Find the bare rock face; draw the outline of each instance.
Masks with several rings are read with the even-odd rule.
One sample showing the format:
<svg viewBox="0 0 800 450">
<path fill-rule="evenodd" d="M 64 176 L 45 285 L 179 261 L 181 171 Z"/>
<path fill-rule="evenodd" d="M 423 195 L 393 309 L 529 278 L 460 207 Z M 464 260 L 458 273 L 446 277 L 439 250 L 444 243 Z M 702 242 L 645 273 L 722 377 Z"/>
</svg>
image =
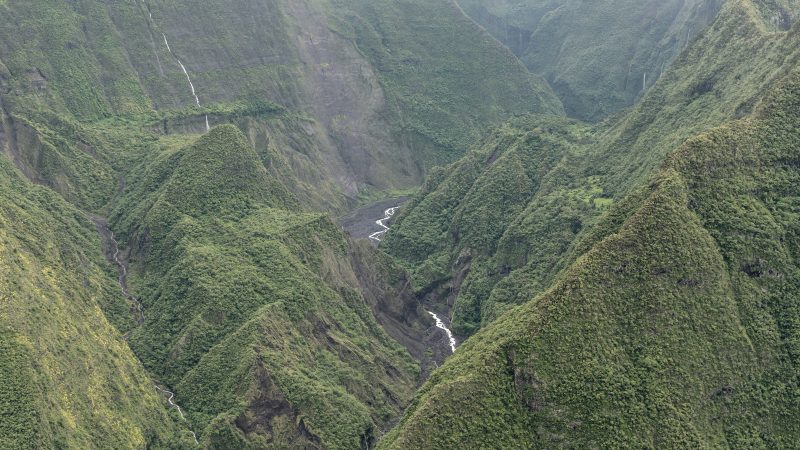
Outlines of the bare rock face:
<svg viewBox="0 0 800 450">
<path fill-rule="evenodd" d="M 360 183 L 387 188 L 394 183 L 413 184 L 421 183 L 422 171 L 414 162 L 412 150 L 402 142 L 396 142 L 389 132 L 389 126 L 381 116 L 386 114 L 387 110 L 384 93 L 373 67 L 357 50 L 353 43 L 336 34 L 330 29 L 325 16 L 310 2 L 288 2 L 287 7 L 289 15 L 303 25 L 295 35 L 295 45 L 304 70 L 303 94 L 325 132 L 324 143 L 331 147 L 329 166 L 340 183 L 346 195 L 356 195 Z M 412 169 L 399 176 L 392 175 L 382 166 L 389 165 Z"/>
<path fill-rule="evenodd" d="M 37 92 L 44 92 L 47 88 L 47 80 L 38 68 L 33 68 L 27 73 L 29 83 L 31 87 L 31 89 Z"/>
<path fill-rule="evenodd" d="M 352 42 L 330 30 L 329 18 L 319 2 L 297 1 L 248 1 L 235 8 L 186 2 L 161 5 L 154 2 L 149 7 L 154 25 L 169 36 L 171 46 L 191 74 L 202 103 L 230 102 L 250 97 L 266 99 L 307 115 L 311 120 L 301 124 L 299 131 L 288 124 L 278 131 L 273 123 L 261 120 L 242 123 L 244 129 L 270 136 L 274 142 L 283 140 L 280 151 L 292 159 L 303 159 L 307 161 L 297 174 L 305 178 L 308 171 L 316 172 L 312 177 L 330 180 L 346 197 L 355 197 L 365 183 L 381 188 L 419 184 L 423 172 L 414 163 L 410 149 L 395 142 L 388 132 L 389 127 L 380 116 L 386 114 L 383 92 L 371 64 L 359 53 Z M 176 101 L 171 89 L 155 89 L 150 91 L 156 105 L 169 105 Z M 396 164 L 415 169 L 401 176 L 394 176 L 385 164 L 371 164 L 375 161 L 399 160 Z M 182 106 L 191 106 L 192 98 L 181 94 L 177 100 Z M 286 140 L 277 135 L 285 132 L 305 134 Z M 166 63 L 167 72 L 176 68 Z M 168 55 L 161 55 L 170 63 Z"/>
</svg>

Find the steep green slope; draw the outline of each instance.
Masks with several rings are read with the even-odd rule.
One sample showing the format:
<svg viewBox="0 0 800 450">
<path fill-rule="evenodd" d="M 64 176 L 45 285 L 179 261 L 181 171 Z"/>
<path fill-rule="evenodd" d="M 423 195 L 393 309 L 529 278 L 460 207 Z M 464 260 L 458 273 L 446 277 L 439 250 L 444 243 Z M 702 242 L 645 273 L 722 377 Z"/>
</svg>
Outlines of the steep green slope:
<svg viewBox="0 0 800 450">
<path fill-rule="evenodd" d="M 75 173 L 78 165 L 88 167 L 79 151 L 68 155 L 56 136 L 64 128 L 122 117 L 121 126 L 136 130 L 146 128 L 165 133 L 206 132 L 206 117 L 212 124 L 237 123 L 265 160 L 276 165 L 275 173 L 295 190 L 298 197 L 318 208 L 340 207 L 354 203 L 361 192 L 418 186 L 428 166 L 457 159 L 486 127 L 516 114 L 534 112 L 564 113 L 561 104 L 543 80 L 528 73 L 512 54 L 466 18 L 451 1 L 409 1 L 382 5 L 358 0 L 246 0 L 233 5 L 192 0 L 107 2 L 80 0 L 75 2 L 10 0 L 0 5 L 0 94 L 6 115 L 33 140 L 45 142 L 45 157 L 59 152 L 71 170 L 37 173 L 37 181 L 80 190 L 85 173 Z M 109 177 L 108 171 L 90 170 L 94 175 Z M 70 191 L 71 196 L 83 197 L 90 194 Z M 75 137 L 59 135 L 71 144 Z"/>
<path fill-rule="evenodd" d="M 394 322 L 393 332 L 422 336 L 430 323 L 414 299 L 401 292 L 404 283 L 387 281 L 397 277 L 395 270 L 361 253 L 326 215 L 301 212 L 292 196 L 269 175 L 242 133 L 234 125 L 219 126 L 189 145 L 167 148 L 133 172 L 128 181 L 130 187 L 114 210 L 111 220 L 130 250 L 131 285 L 144 307 L 145 323 L 130 334 L 131 347 L 158 379 L 173 390 L 202 443 L 217 448 L 301 446 L 307 448 L 357 448 L 371 445 L 413 396 L 420 366 L 380 325 L 372 311 L 383 310 L 379 317 Z"/>
<path fill-rule="evenodd" d="M 32 186 L 3 158 L 0 163 L 0 337 L 0 448 L 163 448 L 192 443 L 189 435 L 181 437 L 165 408 L 166 402 L 161 399 L 141 365 L 101 309 L 127 315 L 128 306 L 101 255 L 99 238 L 88 219 L 48 189 Z"/>
<path fill-rule="evenodd" d="M 60 446 L 83 448 L 102 447 L 178 446 L 193 443 L 182 419 L 177 427 L 170 422 L 153 384 L 174 390 L 182 410 L 170 408 L 172 419 L 186 417 L 204 446 L 227 447 L 286 445 L 326 448 L 368 447 L 402 411 L 418 381 L 421 367 L 395 339 L 407 346 L 426 372 L 432 363 L 431 343 L 421 341 L 433 324 L 413 298 L 401 270 L 367 246 L 351 243 L 325 215 L 302 212 L 307 208 L 331 208 L 352 202 L 358 191 L 412 185 L 418 182 L 427 162 L 457 156 L 486 125 L 522 111 L 562 111 L 557 99 L 513 57 L 445 2 L 408 4 L 410 10 L 444 13 L 447 35 L 418 34 L 401 22 L 370 58 L 358 47 L 370 20 L 390 28 L 393 21 L 372 11 L 365 23 L 356 10 L 328 9 L 327 2 L 245 2 L 232 10 L 191 2 L 11 1 L 0 4 L 0 80 L 2 111 L 1 151 L 31 181 L 48 187 L 82 210 L 111 216 L 110 223 L 123 249 L 117 256 L 132 271 L 127 283 L 145 308 L 141 326 L 108 270 L 87 313 L 77 316 L 80 337 L 60 342 L 57 377 L 29 363 L 45 352 L 38 347 L 59 339 L 48 332 L 62 321 L 60 309 L 33 346 L 20 346 L 34 331 L 13 329 L 3 336 L 3 375 L 15 379 L 3 387 L 2 414 L 15 411 L 6 434 L 11 445 L 26 441 L 37 447 Z M 461 40 L 467 62 L 459 69 L 470 81 L 491 66 L 503 82 L 433 109 L 445 119 L 418 130 L 406 123 L 410 108 L 437 102 L 464 86 L 437 64 Z M 48 230 L 81 251 L 80 256 L 101 266 L 98 240 L 92 237 L 88 220 L 54 226 L 45 215 L 19 228 Z M 379 58 L 389 68 L 405 46 L 422 52 L 422 39 L 438 39 L 451 44 L 425 53 L 424 76 L 406 79 L 374 68 Z M 77 288 L 81 273 L 95 274 L 79 265 L 47 279 L 52 290 Z M 109 381 L 110 372 L 94 353 L 109 348 L 119 354 L 121 381 Z M 25 381 L 34 373 L 59 399 L 31 407 L 38 386 Z M 41 192 L 68 208 L 58 196 L 20 181 L 20 201 Z M 38 431 L 27 418 L 42 417 L 69 431 Z M 67 292 L 60 306 L 67 310 L 89 294 Z M 149 372 L 149 379 L 127 347 L 114 333 L 122 333 Z M 220 126 L 203 135 L 206 115 L 211 124 L 233 123 L 239 128 Z M 498 95 L 493 106 L 475 100 L 482 95 Z M 190 95 L 189 74 L 202 106 Z M 28 285 L 8 292 L 22 294 L 35 289 Z M 33 281 L 37 278 L 15 272 L 14 278 Z M 86 363 L 79 371 L 62 368 Z M 31 265 L 47 260 L 37 255 Z"/>
<path fill-rule="evenodd" d="M 798 344 L 800 340 L 800 253 L 797 246 L 800 167 L 800 73 L 796 68 L 767 95 L 753 118 L 731 122 L 690 139 L 667 160 L 649 185 L 607 213 L 584 244 L 589 248 L 545 293 L 510 311 L 468 341 L 423 388 L 397 428 L 382 443 L 382 448 L 533 448 L 570 447 L 630 448 L 718 447 L 739 448 L 792 448 L 800 437 L 800 425 L 794 416 L 800 403 Z"/>
<path fill-rule="evenodd" d="M 395 132 L 404 135 L 418 151 L 425 151 L 423 160 L 427 165 L 452 161 L 482 135 L 488 124 L 497 124 L 503 117 L 530 112 L 564 114 L 561 104 L 544 81 L 537 76 L 523 75 L 524 68 L 512 54 L 500 46 L 487 33 L 477 29 L 453 2 L 412 0 L 392 1 L 336 0 L 333 5 L 348 12 L 339 19 L 344 30 L 376 68 L 389 101 L 396 115 Z"/>
<path fill-rule="evenodd" d="M 724 2 L 720 0 L 664 1 L 610 0 L 590 2 L 575 0 L 458 0 L 465 12 L 511 49 L 533 72 L 545 76 L 562 100 L 570 116 L 595 121 L 630 105 L 657 82 L 671 63 L 704 29 L 714 18 Z M 793 0 L 765 2 L 762 10 L 766 25 L 773 30 L 787 30 L 795 18 L 798 4 Z"/>
<path fill-rule="evenodd" d="M 734 118 L 748 115 L 768 87 L 798 64 L 800 43 L 797 32 L 770 32 L 754 2 L 729 2 L 714 23 L 683 53 L 647 95 L 629 114 L 592 126 L 555 118 L 533 118 L 507 125 L 482 142 L 469 156 L 434 177 L 398 218 L 385 243 L 388 251 L 399 257 L 413 273 L 416 287 L 435 303 L 452 306 L 454 327 L 459 334 L 468 335 L 512 305 L 526 301 L 543 290 L 580 254 L 574 247 L 575 239 L 591 230 L 596 218 L 611 205 L 644 184 L 669 152 L 690 136 Z"/>
</svg>

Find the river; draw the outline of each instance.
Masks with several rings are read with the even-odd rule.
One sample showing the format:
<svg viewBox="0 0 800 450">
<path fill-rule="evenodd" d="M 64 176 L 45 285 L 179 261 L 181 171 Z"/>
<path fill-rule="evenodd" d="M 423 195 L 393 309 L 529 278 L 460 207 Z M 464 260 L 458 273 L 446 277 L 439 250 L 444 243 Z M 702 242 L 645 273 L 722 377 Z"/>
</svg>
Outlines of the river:
<svg viewBox="0 0 800 450">
<path fill-rule="evenodd" d="M 361 208 L 338 220 L 345 231 L 355 238 L 369 238 L 377 246 L 391 229 L 390 223 L 401 206 L 406 202 L 406 197 L 381 201 Z M 442 330 L 446 335 L 451 353 L 455 353 L 457 342 L 447 323 L 437 314 L 427 309 L 425 310 L 435 321 L 436 327 Z M 375 220 L 375 216 L 382 210 L 382 218 Z"/>
</svg>

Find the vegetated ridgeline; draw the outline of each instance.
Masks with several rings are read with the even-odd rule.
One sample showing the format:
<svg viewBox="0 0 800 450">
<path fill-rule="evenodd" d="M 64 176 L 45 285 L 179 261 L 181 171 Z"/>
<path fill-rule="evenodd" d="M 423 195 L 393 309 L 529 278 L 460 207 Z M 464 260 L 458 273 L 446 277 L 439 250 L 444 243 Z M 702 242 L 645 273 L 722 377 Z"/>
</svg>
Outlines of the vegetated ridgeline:
<svg viewBox="0 0 800 450">
<path fill-rule="evenodd" d="M 143 306 L 138 298 L 129 292 L 127 281 L 127 263 L 120 258 L 121 250 L 113 232 L 110 228 L 106 219 L 95 216 L 90 216 L 90 221 L 96 226 L 98 231 L 101 235 L 112 247 L 110 252 L 112 261 L 118 266 L 118 283 L 122 293 L 128 300 L 134 304 L 138 316 L 136 320 L 138 325 L 142 325 L 145 320 L 144 310 Z M 167 400 L 170 407 L 176 408 L 182 420 L 188 422 L 182 412 L 182 408 L 174 402 L 175 393 L 168 390 L 154 383 L 154 388 L 168 396 Z M 192 434 L 195 443 L 199 444 L 195 432 L 189 427 L 188 431 Z M 127 340 L 127 334 L 124 338 Z"/>
<path fill-rule="evenodd" d="M 520 225 L 497 231 L 503 237 L 500 254 L 482 240 L 497 218 L 475 227 L 476 213 L 457 223 L 431 226 L 427 241 L 458 236 L 458 247 L 440 267 L 448 271 L 452 261 L 468 261 L 475 275 L 477 248 L 497 256 L 486 271 L 509 272 L 493 289 L 483 276 L 472 294 L 481 330 L 423 386 L 398 426 L 382 442 L 382 448 L 449 448 L 462 445 L 504 448 L 618 447 L 795 447 L 800 431 L 797 420 L 785 420 L 797 411 L 798 285 L 797 208 L 800 75 L 797 71 L 798 25 L 786 33 L 767 32 L 755 1 L 729 2 L 714 25 L 696 41 L 624 122 L 639 126 L 606 147 L 614 152 L 634 142 L 625 152 L 607 159 L 616 164 L 606 171 L 614 180 L 639 179 L 625 163 L 650 150 L 652 161 L 662 160 L 649 182 L 609 205 L 597 222 L 589 222 L 582 211 L 602 210 L 590 201 L 567 209 L 575 185 L 563 187 L 562 200 L 554 196 L 511 212 L 500 221 Z M 451 203 L 442 194 L 412 201 L 382 245 L 402 255 L 396 239 L 407 234 L 409 246 L 426 239 L 420 228 L 408 232 L 416 208 L 432 217 L 439 205 L 458 204 L 466 191 L 483 193 L 462 210 L 484 212 L 472 205 L 498 207 L 517 197 L 528 203 L 536 184 L 524 184 L 509 195 L 490 181 L 523 178 L 520 161 L 542 161 L 547 154 L 539 136 L 529 136 L 530 152 L 498 132 L 497 147 L 507 151 L 495 158 L 494 147 L 474 156 L 473 170 L 448 170 L 465 176 L 437 182 L 434 187 L 451 190 Z M 567 236 L 560 248 L 576 253 L 564 264 L 536 251 Z M 562 131 L 558 139 L 568 135 L 570 125 L 527 127 Z M 492 168 L 474 182 L 463 181 L 485 167 Z M 571 223 L 584 229 L 582 237 L 572 238 Z M 505 302 L 494 319 L 483 312 Z M 611 184 L 595 190 L 597 197 L 608 195 Z M 440 213 L 448 222 L 457 206 Z M 549 263 L 553 276 L 536 270 Z M 580 189 L 592 192 L 591 177 Z M 545 204 L 558 205 L 547 217 Z M 515 277 L 513 266 L 526 266 Z M 559 190 L 550 185 L 546 197 Z M 584 174 L 603 173 L 593 167 Z"/>
<path fill-rule="evenodd" d="M 398 206 L 387 209 L 384 213 L 384 217 L 374 222 L 384 229 L 370 235 L 368 238 L 379 243 L 381 240 L 380 236 L 384 236 L 390 229 L 390 227 L 386 225 L 386 222 L 391 219 L 400 207 Z M 450 330 L 439 316 L 433 312 L 426 310 L 427 313 L 435 320 L 437 329 L 438 327 L 445 332 L 448 338 L 450 348 L 452 353 L 455 353 L 457 342 Z"/>
<path fill-rule="evenodd" d="M 580 122 L 529 117 L 495 129 L 487 140 L 463 160 L 433 179 L 418 199 L 412 199 L 381 245 L 389 254 L 401 258 L 410 271 L 416 287 L 440 298 L 454 295 L 452 330 L 459 336 L 468 337 L 512 307 L 544 291 L 577 254 L 572 244 L 612 205 L 638 186 L 643 186 L 667 153 L 687 138 L 731 119 L 748 115 L 770 82 L 797 59 L 796 33 L 772 33 L 747 2 L 730 3 L 712 30 L 700 35 L 624 120 L 605 122 L 611 131 L 596 133 Z"/>
<path fill-rule="evenodd" d="M 295 448 L 358 448 L 365 437 L 371 445 L 413 396 L 420 370 L 414 360 L 372 320 L 367 309 L 378 302 L 395 302 L 387 313 L 404 320 L 400 313 L 413 309 L 414 318 L 427 317 L 403 286 L 402 273 L 395 279 L 385 278 L 381 271 L 395 273 L 390 261 L 371 256 L 365 242 L 352 250 L 341 230 L 326 214 L 304 212 L 285 186 L 267 173 L 255 149 L 237 126 L 220 124 L 204 135 L 154 157 L 127 178 L 127 188 L 110 213 L 116 231 L 126 233 L 120 245 L 132 249 L 130 272 L 137 282 L 131 291 L 153 293 L 142 298 L 146 309 L 146 324 L 131 333 L 130 345 L 159 384 L 175 392 L 202 445 L 212 448 L 288 447 Z M 338 389 L 342 373 L 353 374 L 353 390 Z M 196 224 L 195 232 L 174 241 L 189 221 Z M 407 334 L 425 329 L 430 323 L 415 322 Z M 213 315 L 208 329 L 195 326 Z M 387 205 L 373 210 L 372 216 L 381 216 Z M 357 357 L 347 349 L 358 349 Z"/>
</svg>

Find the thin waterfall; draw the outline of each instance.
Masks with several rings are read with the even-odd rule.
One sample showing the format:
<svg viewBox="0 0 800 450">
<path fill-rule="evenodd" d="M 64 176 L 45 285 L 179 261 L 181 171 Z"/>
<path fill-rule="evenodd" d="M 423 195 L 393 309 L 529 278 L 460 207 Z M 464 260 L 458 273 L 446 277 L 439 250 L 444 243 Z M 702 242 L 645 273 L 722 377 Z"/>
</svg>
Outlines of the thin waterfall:
<svg viewBox="0 0 800 450">
<path fill-rule="evenodd" d="M 188 82 L 192 94 L 198 107 L 202 107 L 194 85 L 188 72 L 186 68 L 182 62 L 174 52 L 172 51 L 165 33 L 162 33 L 162 36 L 168 51 L 175 59 L 179 65 L 185 76 Z M 205 115 L 205 119 L 206 131 L 210 131 L 210 125 L 208 119 L 208 115 Z"/>
<path fill-rule="evenodd" d="M 190 88 L 191 93 L 195 100 L 196 106 L 201 107 L 201 104 L 194 85 L 192 81 L 189 73 L 182 61 L 180 59 L 172 50 L 168 40 L 166 34 L 161 32 L 165 44 L 168 51 L 178 63 L 186 78 Z M 142 2 L 147 12 L 150 23 L 154 28 L 155 26 L 151 10 L 146 3 Z M 205 121 L 206 131 L 210 131 L 210 125 L 207 113 L 205 116 Z M 156 52 L 156 56 L 158 60 L 159 67 L 161 67 L 160 59 Z"/>
</svg>

